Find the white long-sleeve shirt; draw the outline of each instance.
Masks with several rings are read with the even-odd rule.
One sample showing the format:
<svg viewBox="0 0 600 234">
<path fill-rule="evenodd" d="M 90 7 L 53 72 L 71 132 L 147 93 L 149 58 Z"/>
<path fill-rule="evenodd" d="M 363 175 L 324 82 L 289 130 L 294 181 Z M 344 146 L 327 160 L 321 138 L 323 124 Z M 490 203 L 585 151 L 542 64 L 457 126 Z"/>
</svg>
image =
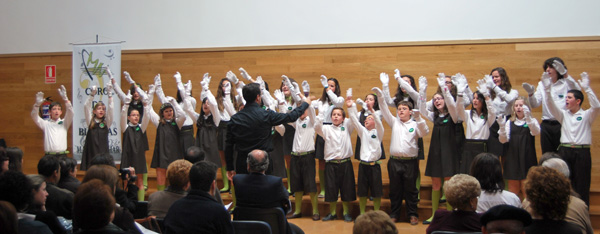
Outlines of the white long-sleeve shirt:
<svg viewBox="0 0 600 234">
<path fill-rule="evenodd" d="M 358 117 L 358 112 L 354 103 L 352 107 L 348 108 L 350 119 L 356 130 L 361 139 L 360 160 L 362 161 L 371 162 L 376 161 L 380 159 L 382 150 L 381 145 L 384 133 L 384 129 L 380 119 L 378 115 L 372 115 L 374 119 L 375 123 L 375 128 L 370 130 L 360 124 Z"/>
<path fill-rule="evenodd" d="M 318 113 L 319 115 L 324 117 L 324 123 L 331 123 L 331 111 L 332 111 L 334 107 L 342 107 L 345 101 L 343 97 L 338 97 L 333 91 L 329 90 L 327 92 L 330 101 L 331 99 L 331 105 L 327 102 L 323 102 L 320 100 L 313 101 L 311 104 L 319 111 Z"/>
<path fill-rule="evenodd" d="M 325 141 L 324 154 L 324 159 L 327 161 L 332 160 L 336 160 L 349 158 L 353 155 L 351 139 L 351 134 L 354 129 L 353 124 L 348 120 L 350 119 L 345 119 L 341 124 L 337 126 L 333 125 L 323 125 L 323 121 L 321 117 L 317 118 L 316 117 L 315 130 Z"/>
<path fill-rule="evenodd" d="M 494 110 L 496 115 L 501 114 L 508 116 L 512 114 L 512 109 L 514 102 L 518 96 L 518 91 L 515 89 L 511 89 L 511 91 L 507 93 L 507 92 L 501 89 L 501 88 L 497 86 L 493 89 L 495 93 L 496 91 L 496 96 L 492 101 L 493 110 Z"/>
<path fill-rule="evenodd" d="M 529 118 L 527 121 L 524 117 L 524 119 L 519 119 L 515 118 L 514 124 L 517 126 L 522 126 L 526 124 L 527 124 L 527 126 L 530 130 L 530 134 L 533 136 L 539 135 L 540 131 L 540 126 L 538 122 L 535 118 Z M 499 136 L 499 140 L 501 143 L 505 143 L 509 142 L 510 138 L 511 126 L 511 122 L 509 119 L 505 124 L 504 128 L 500 128 L 498 132 Z"/>
<path fill-rule="evenodd" d="M 385 120 L 392 129 L 392 134 L 390 142 L 390 153 L 392 156 L 403 157 L 414 157 L 418 155 L 418 138 L 425 136 L 429 133 L 429 129 L 423 118 L 416 116 L 416 121 L 412 119 L 405 122 L 401 121 L 399 117 L 393 116 L 387 107 L 384 106 L 381 110 L 382 115 Z M 379 104 L 383 102 L 383 97 L 378 97 Z"/>
<path fill-rule="evenodd" d="M 105 123 L 108 129 L 112 125 L 114 108 L 113 100 L 112 96 L 108 96 L 108 103 L 106 103 L 107 109 L 106 107 L 105 119 Z M 95 97 L 90 95 L 86 101 L 84 105 L 84 113 L 86 121 L 87 126 L 89 126 L 93 118 L 93 111 L 92 102 L 94 98 Z M 99 120 L 95 119 L 94 120 L 94 121 L 99 122 Z"/>
<path fill-rule="evenodd" d="M 592 132 L 591 125 L 600 112 L 600 103 L 591 88 L 588 88 L 584 90 L 588 96 L 588 98 L 591 108 L 586 110 L 580 108 L 575 114 L 568 110 L 561 110 L 558 103 L 555 103 L 553 99 L 550 98 L 550 89 L 545 90 L 546 94 L 545 101 L 549 103 L 548 108 L 551 114 L 562 124 L 561 129 L 561 135 L 560 142 L 563 144 L 590 145 L 592 141 Z"/>
<path fill-rule="evenodd" d="M 204 116 L 202 116 L 205 120 L 212 115 L 214 124 L 218 127 L 221 120 L 220 117 L 221 115 L 217 105 L 216 99 L 210 91 L 211 90 L 205 90 L 202 95 L 206 95 L 209 106 L 211 113 L 207 113 L 206 112 Z M 184 103 L 183 109 L 187 113 L 186 118 L 189 116 L 192 118 L 193 124 L 196 124 L 197 121 L 200 116 L 200 114 L 195 111 L 195 107 L 191 102 L 192 100 L 196 100 L 192 98 L 188 98 Z"/>
<path fill-rule="evenodd" d="M 459 120 L 457 112 L 456 103 L 451 95 L 451 93 L 447 89 L 443 89 L 442 95 L 443 95 L 446 108 L 452 119 L 454 123 L 458 123 L 460 121 Z M 427 106 L 426 102 L 419 102 L 419 110 L 422 116 L 426 118 L 428 120 L 432 122 L 434 122 L 435 116 L 435 112 L 428 109 L 427 110 Z M 421 99 L 426 99 L 423 97 L 421 97 Z"/>
<path fill-rule="evenodd" d="M 490 133 L 489 129 L 493 124 L 496 117 L 495 113 L 492 107 L 492 100 L 486 100 L 487 109 L 488 113 L 487 115 L 487 119 L 484 119 L 483 116 L 471 116 L 471 110 L 465 110 L 464 105 L 461 105 L 465 98 L 458 96 L 457 108 L 458 108 L 457 112 L 459 117 L 462 121 L 466 123 L 467 127 L 465 134 L 465 139 L 478 140 L 488 140 Z"/>
<path fill-rule="evenodd" d="M 66 151 L 68 146 L 67 143 L 67 132 L 71 125 L 73 118 L 74 113 L 70 102 L 65 102 L 66 113 L 65 114 L 64 119 L 59 118 L 55 121 L 50 119 L 48 120 L 44 120 L 38 115 L 39 110 L 39 106 L 34 104 L 31 114 L 31 116 L 35 124 L 43 131 L 44 141 L 44 152 L 50 152 L 57 153 Z"/>
<path fill-rule="evenodd" d="M 179 130 L 180 129 L 185 125 L 183 125 L 187 116 L 182 113 L 184 112 L 181 108 L 176 102 L 173 106 L 175 117 L 175 121 L 178 126 Z M 151 105 L 146 105 L 148 106 L 144 106 L 144 112 L 149 114 L 145 117 L 148 117 L 150 122 L 154 124 L 157 128 L 159 125 L 160 117 L 154 110 Z M 170 122 L 173 120 L 166 120 L 164 121 Z"/>
<path fill-rule="evenodd" d="M 315 150 L 315 112 L 314 107 L 308 106 L 309 115 L 303 119 L 298 118 L 295 122 L 289 124 L 295 128 L 294 138 L 293 143 L 292 152 L 299 153 L 309 152 Z"/>
<path fill-rule="evenodd" d="M 558 80 L 551 85 L 551 96 L 555 103 L 565 103 L 565 99 L 568 91 L 572 89 L 581 90 L 580 86 L 577 83 L 570 75 L 566 78 Z M 543 86 L 541 81 L 540 81 L 533 95 L 529 97 L 529 101 L 532 108 L 536 108 L 542 105 L 542 120 L 556 120 L 556 118 L 549 112 L 548 107 L 548 103 L 544 101 L 546 93 Z M 561 105 L 560 108 L 562 110 L 566 110 L 566 105 Z M 567 82 L 567 78 L 571 80 L 571 82 Z"/>
</svg>

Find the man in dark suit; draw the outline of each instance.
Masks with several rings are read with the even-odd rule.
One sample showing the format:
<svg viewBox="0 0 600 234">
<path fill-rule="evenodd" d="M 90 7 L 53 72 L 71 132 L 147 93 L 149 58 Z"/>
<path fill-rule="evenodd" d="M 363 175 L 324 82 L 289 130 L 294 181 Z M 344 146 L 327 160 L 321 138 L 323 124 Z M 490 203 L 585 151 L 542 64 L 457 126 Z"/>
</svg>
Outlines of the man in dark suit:
<svg viewBox="0 0 600 234">
<path fill-rule="evenodd" d="M 291 207 L 287 190 L 284 186 L 280 177 L 265 175 L 265 172 L 269 165 L 268 154 L 262 150 L 252 150 L 247 157 L 247 169 L 250 174 L 238 174 L 233 177 L 233 182 L 237 200 L 237 207 L 267 208 L 278 207 L 283 209 L 287 214 Z M 295 225 L 288 223 L 287 233 L 304 233 L 301 229 Z"/>
<path fill-rule="evenodd" d="M 234 232 L 229 213 L 225 210 L 224 206 L 216 201 L 213 195 L 209 194 L 209 191 L 213 191 L 216 186 L 216 172 L 218 167 L 213 163 L 206 161 L 201 161 L 195 163 L 191 168 L 189 174 L 189 180 L 191 188 L 187 196 L 175 201 L 167 213 L 164 220 L 165 229 L 165 233 L 232 233 Z"/>
<path fill-rule="evenodd" d="M 71 191 L 64 189 L 60 188 L 56 185 L 60 179 L 61 175 L 60 164 L 59 160 L 56 156 L 52 155 L 47 155 L 42 158 L 38 163 L 37 168 L 39 174 L 45 177 L 46 185 L 47 183 L 46 189 L 48 194 L 47 199 L 45 205 L 46 209 L 54 212 L 58 216 L 62 216 L 67 219 L 72 219 L 72 210 L 74 195 Z"/>
</svg>

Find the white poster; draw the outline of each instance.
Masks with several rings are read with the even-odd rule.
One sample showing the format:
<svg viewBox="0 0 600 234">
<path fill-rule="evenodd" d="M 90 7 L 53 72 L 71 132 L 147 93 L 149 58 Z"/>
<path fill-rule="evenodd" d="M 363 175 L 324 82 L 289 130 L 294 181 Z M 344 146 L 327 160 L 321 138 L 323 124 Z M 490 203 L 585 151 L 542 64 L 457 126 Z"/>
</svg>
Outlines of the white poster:
<svg viewBox="0 0 600 234">
<path fill-rule="evenodd" d="M 110 80 L 105 68 L 109 67 L 116 81 L 116 85 L 120 85 L 121 57 L 121 43 L 111 43 L 109 44 L 81 44 L 73 46 L 73 59 L 72 70 L 73 78 L 72 86 L 73 94 L 73 109 L 74 113 L 73 126 L 73 157 L 81 163 L 82 154 L 88 127 L 84 116 L 85 111 L 91 112 L 92 110 L 84 110 L 84 105 L 91 93 L 92 86 L 96 86 L 98 91 L 93 100 L 92 107 L 100 101 L 106 104 L 108 109 L 108 98 L 106 90 L 106 85 Z M 121 156 L 120 103 L 117 95 L 113 95 L 113 111 L 112 122 L 109 129 L 109 151 L 115 160 L 115 163 L 120 163 Z"/>
</svg>

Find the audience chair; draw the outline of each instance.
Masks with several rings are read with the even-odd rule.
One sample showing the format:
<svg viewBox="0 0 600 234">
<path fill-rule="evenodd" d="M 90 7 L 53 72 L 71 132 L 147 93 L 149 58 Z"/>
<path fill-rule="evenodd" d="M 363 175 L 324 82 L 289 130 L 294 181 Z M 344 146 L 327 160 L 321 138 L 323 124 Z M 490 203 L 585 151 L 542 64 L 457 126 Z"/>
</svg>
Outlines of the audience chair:
<svg viewBox="0 0 600 234">
<path fill-rule="evenodd" d="M 142 219 L 148 216 L 148 201 L 138 201 L 136 205 L 135 212 L 133 215 L 134 217 L 134 219 Z"/>
<path fill-rule="evenodd" d="M 287 227 L 284 210 L 280 208 L 259 208 L 241 207 L 237 206 L 233 212 L 234 220 L 248 220 L 263 221 L 269 224 L 273 234 L 285 234 L 287 231 Z"/>
<path fill-rule="evenodd" d="M 233 220 L 232 223 L 236 234 L 271 234 L 271 229 L 269 224 L 263 221 L 251 221 Z"/>
</svg>

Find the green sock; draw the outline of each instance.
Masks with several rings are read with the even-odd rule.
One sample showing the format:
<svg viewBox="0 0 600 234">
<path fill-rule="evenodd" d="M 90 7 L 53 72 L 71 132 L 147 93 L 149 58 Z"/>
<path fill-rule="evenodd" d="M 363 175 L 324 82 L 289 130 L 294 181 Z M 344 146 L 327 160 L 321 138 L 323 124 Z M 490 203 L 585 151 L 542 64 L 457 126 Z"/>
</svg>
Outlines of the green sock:
<svg viewBox="0 0 600 234">
<path fill-rule="evenodd" d="M 444 193 L 443 189 L 439 190 L 441 191 L 441 200 L 446 200 L 445 191 Z M 444 182 L 443 178 L 442 180 L 441 184 L 441 188 L 443 188 Z"/>
<path fill-rule="evenodd" d="M 450 202 L 446 202 L 446 207 L 448 211 L 452 211 L 453 209 L 453 207 L 448 203 Z"/>
<path fill-rule="evenodd" d="M 300 214 L 301 212 L 302 199 L 303 193 L 302 191 L 298 192 L 295 192 L 295 210 L 294 214 Z"/>
<path fill-rule="evenodd" d="M 319 178 L 320 188 L 321 190 L 320 195 L 324 195 L 325 193 L 325 174 L 324 169 L 319 169 Z"/>
<path fill-rule="evenodd" d="M 309 193 L 311 201 L 312 208 L 313 212 L 313 214 L 319 214 L 318 207 L 318 202 L 317 198 L 318 198 L 315 192 L 311 192 L 313 193 Z"/>
<path fill-rule="evenodd" d="M 426 221 L 430 221 L 433 219 L 434 215 L 437 210 L 439 206 L 439 203 L 441 192 L 440 190 L 432 190 L 432 216 Z"/>
<path fill-rule="evenodd" d="M 349 214 L 349 202 L 342 202 L 343 206 L 343 214 L 345 215 Z"/>
<path fill-rule="evenodd" d="M 227 177 L 227 174 L 226 167 L 221 167 L 221 171 L 223 186 L 224 186 L 220 191 L 224 192 L 229 190 L 229 181 Z"/>
<path fill-rule="evenodd" d="M 336 215 L 336 211 L 337 201 L 333 202 L 330 202 L 330 213 L 333 217 L 334 216 Z"/>
<path fill-rule="evenodd" d="M 416 185 L 418 193 L 418 200 L 420 200 L 420 190 L 421 186 L 420 181 L 421 183 L 421 177 L 420 172 L 419 174 L 416 181 Z"/>
<path fill-rule="evenodd" d="M 359 197 L 359 205 L 360 213 L 361 215 L 365 213 L 366 205 L 367 201 L 367 197 Z"/>
<path fill-rule="evenodd" d="M 138 192 L 138 201 L 144 201 L 145 195 L 145 191 L 143 189 L 139 189 Z"/>
<path fill-rule="evenodd" d="M 373 197 L 374 210 L 380 210 L 381 202 L 381 197 L 375 197 L 374 199 Z"/>
<path fill-rule="evenodd" d="M 233 186 L 233 183 L 230 188 L 232 200 L 231 210 L 235 208 L 236 206 L 236 201 L 235 190 L 235 186 Z"/>
<path fill-rule="evenodd" d="M 291 183 L 290 178 L 290 169 L 286 169 L 287 175 L 287 187 L 288 193 L 291 193 L 291 187 L 290 183 L 291 185 L 290 181 Z"/>
<path fill-rule="evenodd" d="M 164 191 L 166 186 L 164 185 L 157 185 L 157 190 L 160 191 Z"/>
<path fill-rule="evenodd" d="M 143 186 L 145 191 L 148 187 L 148 181 L 147 183 L 148 177 L 148 173 L 143 173 Z"/>
</svg>

